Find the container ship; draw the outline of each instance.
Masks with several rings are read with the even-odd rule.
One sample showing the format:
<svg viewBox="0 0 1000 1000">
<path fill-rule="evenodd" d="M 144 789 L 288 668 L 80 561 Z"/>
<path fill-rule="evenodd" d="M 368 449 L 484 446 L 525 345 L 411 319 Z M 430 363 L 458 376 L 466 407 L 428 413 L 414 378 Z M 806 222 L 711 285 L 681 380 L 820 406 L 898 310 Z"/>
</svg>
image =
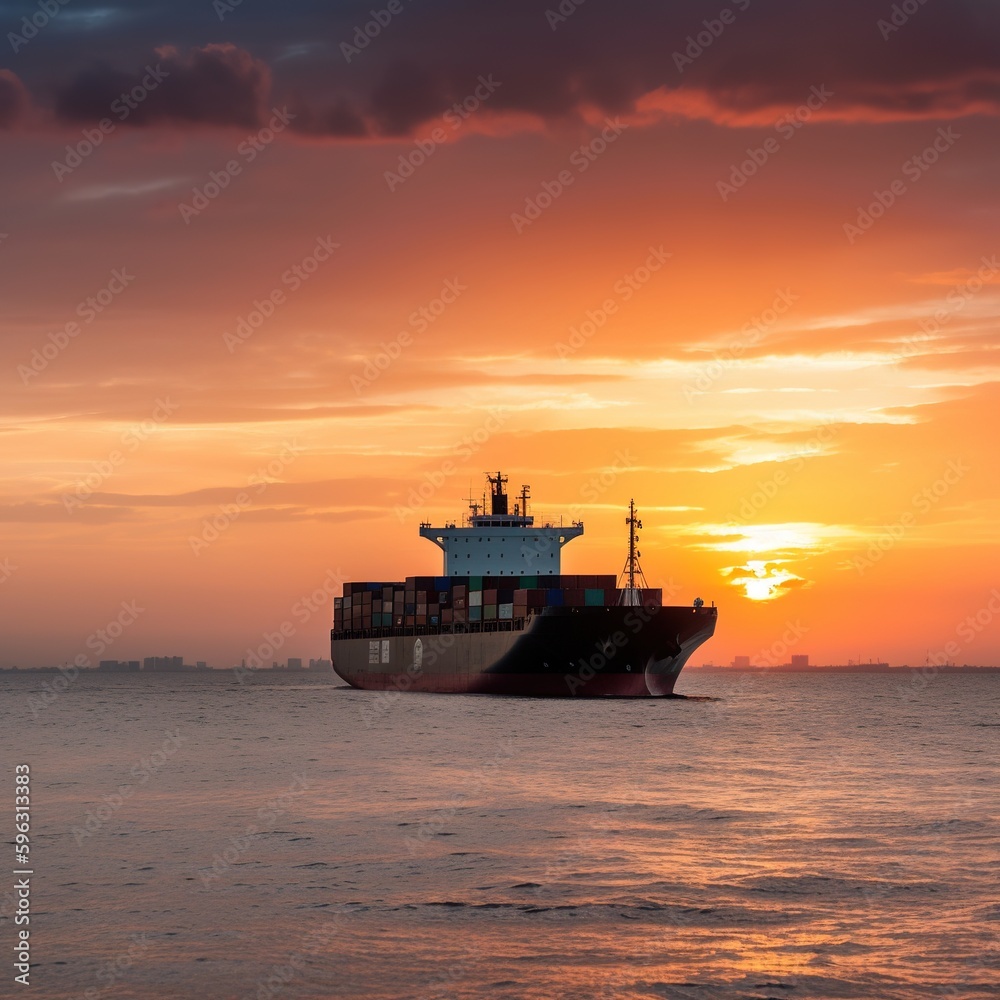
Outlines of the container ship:
<svg viewBox="0 0 1000 1000">
<path fill-rule="evenodd" d="M 583 521 L 538 523 L 527 512 L 530 488 L 525 486 L 510 513 L 506 475 L 487 475 L 489 505 L 469 502 L 470 515 L 439 528 L 422 522 L 419 534 L 444 550 L 443 575 L 406 577 L 405 582 L 346 582 L 342 597 L 334 599 L 334 627 L 331 634 L 332 667 L 345 682 L 360 689 L 560 697 L 671 697 L 677 677 L 693 651 L 714 634 L 718 610 L 696 598 L 691 606 L 663 606 L 661 589 L 647 587 L 639 562 L 638 531 L 643 526 L 631 501 L 628 516 L 628 554 L 621 576 L 561 574 L 561 547 L 584 533 Z"/>
</svg>

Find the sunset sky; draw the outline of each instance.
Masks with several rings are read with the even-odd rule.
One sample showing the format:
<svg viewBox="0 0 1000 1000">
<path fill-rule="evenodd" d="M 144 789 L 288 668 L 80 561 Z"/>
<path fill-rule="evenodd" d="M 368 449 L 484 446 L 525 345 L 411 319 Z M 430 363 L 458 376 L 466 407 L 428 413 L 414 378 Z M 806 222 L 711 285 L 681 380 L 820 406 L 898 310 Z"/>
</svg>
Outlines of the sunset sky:
<svg viewBox="0 0 1000 1000">
<path fill-rule="evenodd" d="M 478 5 L 447 0 L 122 3 L 0 1 L 0 667 L 172 654 L 227 667 L 288 621 L 294 633 L 276 658 L 328 656 L 329 596 L 341 582 L 441 572 L 440 551 L 417 536 L 418 522 L 459 518 L 489 468 L 532 487 L 534 514 L 583 518 L 586 534 L 563 550 L 565 573 L 616 573 L 624 562 L 628 498 L 641 508 L 643 564 L 649 583 L 720 606 L 719 629 L 694 662 L 764 657 L 784 637 L 818 664 L 873 659 L 1000 664 L 1000 325 L 1000 7 L 992 0 L 861 1 L 737 0 L 730 4 L 530 0 Z M 121 618 L 113 643 L 93 637 Z"/>
</svg>

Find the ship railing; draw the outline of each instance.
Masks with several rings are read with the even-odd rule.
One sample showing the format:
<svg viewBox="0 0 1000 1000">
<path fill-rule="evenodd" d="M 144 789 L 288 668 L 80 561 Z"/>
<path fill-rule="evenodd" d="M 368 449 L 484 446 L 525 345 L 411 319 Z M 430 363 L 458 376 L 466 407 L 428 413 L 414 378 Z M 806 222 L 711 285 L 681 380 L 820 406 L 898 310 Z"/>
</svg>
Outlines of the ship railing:
<svg viewBox="0 0 1000 1000">
<path fill-rule="evenodd" d="M 469 634 L 499 632 L 523 631 L 527 623 L 527 619 L 523 617 L 511 619 L 503 619 L 480 622 L 452 623 L 436 625 L 385 626 L 357 629 L 331 629 L 332 640 L 357 639 L 373 639 L 448 634 Z"/>
</svg>

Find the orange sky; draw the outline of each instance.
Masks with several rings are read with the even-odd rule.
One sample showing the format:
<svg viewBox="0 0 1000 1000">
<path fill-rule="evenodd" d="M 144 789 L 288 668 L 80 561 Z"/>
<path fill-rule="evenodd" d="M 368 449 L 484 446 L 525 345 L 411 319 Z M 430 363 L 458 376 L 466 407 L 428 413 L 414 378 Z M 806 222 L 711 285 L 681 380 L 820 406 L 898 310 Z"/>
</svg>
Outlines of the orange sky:
<svg viewBox="0 0 1000 1000">
<path fill-rule="evenodd" d="M 417 64 L 433 49 L 411 34 L 373 43 L 356 77 L 346 73 L 337 47 L 358 18 L 322 26 L 327 50 L 309 55 L 300 79 L 356 98 L 367 132 L 319 124 L 306 111 L 317 89 L 298 90 L 265 24 L 231 19 L 200 36 L 158 24 L 127 30 L 131 50 L 119 68 L 133 83 L 154 47 L 175 44 L 174 84 L 213 55 L 250 81 L 250 111 L 235 101 L 203 120 L 180 104 L 117 124 L 100 146 L 60 180 L 52 166 L 99 120 L 82 60 L 75 85 L 55 58 L 82 22 L 54 24 L 9 61 L 0 86 L 0 666 L 177 654 L 227 667 L 286 621 L 295 632 L 279 656 L 326 656 L 333 579 L 395 579 L 440 571 L 440 552 L 416 536 L 419 521 L 459 517 L 471 484 L 478 495 L 486 468 L 531 485 L 536 512 L 583 517 L 583 538 L 564 549 L 564 572 L 618 572 L 625 555 L 624 509 L 635 496 L 644 524 L 643 565 L 650 582 L 721 606 L 717 636 L 694 659 L 727 664 L 738 653 L 764 660 L 791 628 L 814 663 L 882 658 L 908 664 L 939 652 L 960 663 L 1000 663 L 1000 481 L 994 441 L 999 403 L 1000 203 L 997 196 L 996 65 L 976 63 L 973 33 L 948 40 L 962 68 L 906 75 L 933 48 L 935 16 L 929 7 L 886 41 L 856 3 L 845 6 L 878 46 L 839 67 L 801 59 L 756 78 L 745 68 L 762 25 L 736 20 L 681 87 L 667 40 L 618 92 L 609 68 L 573 97 L 574 106 L 548 108 L 537 94 L 552 94 L 499 47 L 492 62 L 454 66 L 441 92 L 457 100 L 493 70 L 500 83 L 466 119 L 379 101 L 378 73 Z M 599 22 L 559 25 L 547 73 L 567 75 Z M 249 155 L 243 146 L 288 94 L 307 94 L 291 125 Z M 133 623 L 102 651 L 93 636 L 122 612 L 122 601 L 141 608 Z M 234 160 L 240 168 L 196 215 L 181 208 Z M 399 159 L 430 148 L 427 160 L 399 182 Z M 889 207 L 869 224 L 858 215 L 881 192 Z M 864 71 L 895 44 L 910 56 Z M 403 510 L 421 483 L 438 481 L 429 498 Z M 749 149 L 761 160 L 730 185 Z M 833 95 L 812 109 L 802 103 L 828 86 Z"/>
</svg>

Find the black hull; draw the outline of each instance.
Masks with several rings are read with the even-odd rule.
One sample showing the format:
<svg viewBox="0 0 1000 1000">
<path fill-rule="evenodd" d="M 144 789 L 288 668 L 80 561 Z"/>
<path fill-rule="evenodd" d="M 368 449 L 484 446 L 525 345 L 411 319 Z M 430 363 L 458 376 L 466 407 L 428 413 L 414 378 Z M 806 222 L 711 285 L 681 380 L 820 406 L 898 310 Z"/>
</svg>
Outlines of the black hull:
<svg viewBox="0 0 1000 1000">
<path fill-rule="evenodd" d="M 370 690 L 417 691 L 445 693 L 482 693 L 558 697 L 659 697 L 672 695 L 677 676 L 693 651 L 714 634 L 717 613 L 715 607 L 619 607 L 549 608 L 524 620 L 422 628 L 385 628 L 332 633 L 331 651 L 334 671 L 354 687 Z"/>
</svg>

